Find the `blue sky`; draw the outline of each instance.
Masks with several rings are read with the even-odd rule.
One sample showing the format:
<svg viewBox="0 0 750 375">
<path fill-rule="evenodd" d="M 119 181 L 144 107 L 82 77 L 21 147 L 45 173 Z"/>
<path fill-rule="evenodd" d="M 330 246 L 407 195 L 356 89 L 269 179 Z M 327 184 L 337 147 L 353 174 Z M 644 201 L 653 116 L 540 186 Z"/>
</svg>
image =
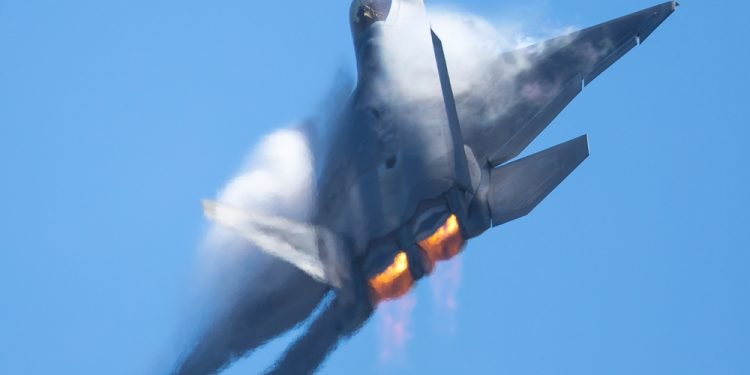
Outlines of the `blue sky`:
<svg viewBox="0 0 750 375">
<path fill-rule="evenodd" d="M 347 1 L 286 2 L 86 1 L 0 0 L 0 195 L 5 199 L 0 224 L 0 374 L 154 374 L 176 349 L 172 345 L 184 320 L 196 250 L 206 226 L 198 200 L 214 196 L 264 134 L 305 117 L 315 109 L 338 69 L 352 66 Z M 454 330 L 445 330 L 425 282 L 416 289 L 410 339 L 400 362 L 380 363 L 376 323 L 370 324 L 329 358 L 324 373 L 629 374 L 750 374 L 750 244 L 747 152 L 749 60 L 746 2 L 687 1 L 651 38 L 592 84 L 529 149 L 539 150 L 588 132 L 592 156 L 530 216 L 499 228 L 472 242 L 464 253 Z M 449 3 L 495 20 L 514 20 L 527 25 L 589 26 L 657 3 L 645 0 L 499 1 L 472 0 Z M 227 374 L 256 373 L 272 362 L 287 341 L 282 339 L 232 367 Z"/>
</svg>

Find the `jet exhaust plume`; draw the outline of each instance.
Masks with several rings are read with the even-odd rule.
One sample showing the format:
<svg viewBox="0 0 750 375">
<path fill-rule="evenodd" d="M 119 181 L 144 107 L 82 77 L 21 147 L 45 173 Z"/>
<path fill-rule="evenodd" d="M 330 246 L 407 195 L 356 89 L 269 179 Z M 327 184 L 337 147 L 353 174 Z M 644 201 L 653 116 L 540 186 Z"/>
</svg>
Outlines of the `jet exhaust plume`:
<svg viewBox="0 0 750 375">
<path fill-rule="evenodd" d="M 381 304 L 376 314 L 376 319 L 378 326 L 378 335 L 380 349 L 379 356 L 380 363 L 404 362 L 405 358 L 405 350 L 408 343 L 413 337 L 411 316 L 416 306 L 417 300 L 416 296 L 412 295 L 407 295 L 400 299 L 392 301 L 388 301 Z"/>
<path fill-rule="evenodd" d="M 456 315 L 458 312 L 458 294 L 461 283 L 463 269 L 462 259 L 459 257 L 450 261 L 438 265 L 435 271 L 429 280 L 430 287 L 435 305 L 437 309 L 437 318 L 438 326 L 437 328 L 450 335 L 457 333 L 457 328 Z"/>
</svg>

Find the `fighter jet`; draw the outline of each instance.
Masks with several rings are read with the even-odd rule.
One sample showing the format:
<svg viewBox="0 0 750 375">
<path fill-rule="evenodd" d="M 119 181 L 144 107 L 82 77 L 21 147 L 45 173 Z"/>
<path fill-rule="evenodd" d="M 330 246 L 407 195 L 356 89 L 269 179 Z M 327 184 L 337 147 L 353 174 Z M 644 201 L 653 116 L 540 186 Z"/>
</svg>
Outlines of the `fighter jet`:
<svg viewBox="0 0 750 375">
<path fill-rule="evenodd" d="M 616 61 L 645 40 L 679 5 L 674 0 L 577 32 L 496 56 L 496 69 L 488 71 L 479 88 L 455 93 L 441 38 L 432 30 L 423 0 L 353 0 L 350 17 L 357 64 L 357 83 L 334 122 L 332 136 L 318 176 L 315 209 L 310 222 L 301 223 L 259 212 L 250 212 L 213 202 L 204 202 L 205 216 L 238 233 L 266 254 L 296 267 L 306 282 L 319 286 L 321 306 L 307 329 L 270 371 L 279 374 L 313 373 L 339 341 L 354 334 L 370 317 L 381 302 L 405 296 L 417 281 L 430 275 L 437 263 L 460 255 L 468 241 L 495 227 L 527 215 L 589 156 L 586 135 L 524 158 L 516 158 L 583 89 Z M 418 88 L 409 69 L 410 63 L 431 67 L 419 71 Z M 393 43 L 401 45 L 402 56 L 393 56 Z"/>
</svg>

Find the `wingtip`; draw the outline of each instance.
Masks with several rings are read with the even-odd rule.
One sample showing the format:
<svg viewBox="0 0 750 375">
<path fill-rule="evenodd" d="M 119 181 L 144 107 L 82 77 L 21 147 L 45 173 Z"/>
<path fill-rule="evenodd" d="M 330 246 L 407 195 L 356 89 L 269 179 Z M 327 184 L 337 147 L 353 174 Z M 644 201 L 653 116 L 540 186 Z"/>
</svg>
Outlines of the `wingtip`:
<svg viewBox="0 0 750 375">
<path fill-rule="evenodd" d="M 588 134 L 584 134 L 572 140 L 571 142 L 578 143 L 579 145 L 578 149 L 580 150 L 581 156 L 582 159 L 586 159 L 590 155 L 589 140 Z"/>
<path fill-rule="evenodd" d="M 585 134 L 581 137 L 583 138 L 583 142 L 585 142 L 585 151 L 584 149 L 585 158 L 589 158 L 587 157 L 590 156 L 590 145 L 589 138 L 588 134 Z"/>
</svg>

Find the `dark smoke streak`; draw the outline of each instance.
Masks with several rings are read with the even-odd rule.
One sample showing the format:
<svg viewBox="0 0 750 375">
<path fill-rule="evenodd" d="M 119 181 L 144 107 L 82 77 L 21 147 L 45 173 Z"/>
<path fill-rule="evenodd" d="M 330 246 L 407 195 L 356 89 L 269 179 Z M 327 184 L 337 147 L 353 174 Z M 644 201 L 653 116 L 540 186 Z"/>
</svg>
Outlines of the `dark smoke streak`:
<svg viewBox="0 0 750 375">
<path fill-rule="evenodd" d="M 312 313 L 323 298 L 328 289 L 325 285 L 316 282 L 304 273 L 285 263 L 271 259 L 265 268 L 252 277 L 254 285 L 248 285 L 244 296 L 237 299 L 238 303 L 212 325 L 198 341 L 195 347 L 185 356 L 172 373 L 176 375 L 197 375 L 214 374 L 225 368 L 234 361 L 250 353 L 270 340 L 302 323 Z"/>
<path fill-rule="evenodd" d="M 353 306 L 342 305 L 338 299 L 334 299 L 316 319 L 305 333 L 288 349 L 284 355 L 266 375 L 294 375 L 313 374 L 337 346 L 340 341 L 352 335 L 361 328 L 371 315 L 372 310 L 360 311 Z"/>
</svg>

